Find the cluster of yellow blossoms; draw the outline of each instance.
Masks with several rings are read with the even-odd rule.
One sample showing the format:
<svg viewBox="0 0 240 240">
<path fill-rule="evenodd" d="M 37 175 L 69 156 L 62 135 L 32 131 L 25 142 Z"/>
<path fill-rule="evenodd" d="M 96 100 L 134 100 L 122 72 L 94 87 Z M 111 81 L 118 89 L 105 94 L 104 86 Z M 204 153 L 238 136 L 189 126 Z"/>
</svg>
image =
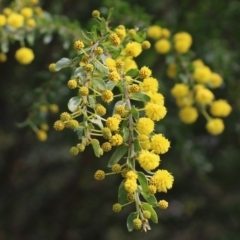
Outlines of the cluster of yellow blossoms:
<svg viewBox="0 0 240 240">
<path fill-rule="evenodd" d="M 186 32 L 180 32 L 175 34 L 172 40 L 169 40 L 171 34 L 169 30 L 156 25 L 155 25 L 148 28 L 147 33 L 149 37 L 155 39 L 155 50 L 162 55 L 167 53 L 172 54 L 172 59 L 175 59 L 168 65 L 167 72 L 167 76 L 172 79 L 180 80 L 181 82 L 175 84 L 171 90 L 171 95 L 175 98 L 177 106 L 180 108 L 179 113 L 179 117 L 181 121 L 187 124 L 191 124 L 196 121 L 200 111 L 207 120 L 206 129 L 210 134 L 215 135 L 221 134 L 224 129 L 224 125 L 222 117 L 227 117 L 231 112 L 232 108 L 226 100 L 222 99 L 216 100 L 212 90 L 221 87 L 223 83 L 223 79 L 219 74 L 214 72 L 199 59 L 191 61 L 188 52 L 192 44 L 192 38 L 190 34 Z M 180 57 L 184 54 L 184 58 Z"/>
<path fill-rule="evenodd" d="M 166 170 L 157 170 L 160 164 L 160 155 L 165 153 L 169 150 L 170 142 L 163 134 L 155 132 L 155 123 L 165 117 L 167 111 L 164 105 L 164 96 L 158 92 L 159 86 L 158 80 L 152 76 L 152 71 L 146 66 L 138 67 L 134 59 L 141 54 L 142 50 L 150 47 L 150 43 L 144 40 L 136 41 L 138 33 L 134 28 L 129 30 L 122 25 L 111 31 L 108 27 L 98 29 L 102 34 L 95 38 L 88 37 L 75 41 L 74 46 L 77 54 L 72 60 L 64 58 L 55 63 L 50 64 L 49 69 L 53 73 L 64 67 L 73 67 L 73 73 L 67 84 L 68 88 L 73 90 L 76 95 L 69 100 L 68 104 L 69 112 L 60 113 L 60 118 L 54 124 L 54 130 L 61 131 L 66 128 L 72 129 L 78 134 L 79 142 L 71 148 L 69 152 L 73 155 L 83 152 L 88 145 L 92 145 L 96 157 L 102 156 L 105 152 L 114 151 L 107 166 L 112 170 L 106 174 L 103 170 L 97 170 L 93 177 L 98 180 L 103 180 L 107 175 L 116 174 L 122 174 L 123 180 L 119 188 L 119 202 L 113 205 L 113 211 L 118 212 L 125 206 L 131 203 L 136 203 L 136 212 L 131 213 L 129 223 L 134 228 L 146 231 L 150 229 L 148 218 L 157 223 L 157 216 L 153 208 L 158 206 L 164 210 L 169 206 L 166 200 L 157 201 L 154 195 L 157 192 L 165 192 L 172 188 L 174 177 Z M 99 21 L 105 21 L 97 10 L 92 15 Z M 107 110 L 110 103 L 112 111 Z M 141 201 L 142 196 L 147 203 Z M 145 170 L 147 174 L 143 173 L 140 169 Z"/>
<path fill-rule="evenodd" d="M 43 13 L 42 9 L 38 5 L 38 0 L 23 0 L 13 3 L 11 7 L 4 8 L 0 14 L 0 29 L 4 32 L 3 36 L 12 36 L 14 40 L 16 35 L 16 41 L 20 41 L 22 47 L 18 49 L 15 54 L 15 59 L 21 64 L 26 65 L 31 63 L 34 59 L 34 54 L 31 49 L 24 46 L 24 42 L 21 40 L 22 36 L 21 35 L 23 29 L 28 33 L 34 30 L 36 23 L 37 17 L 42 17 Z M 9 50 L 4 48 L 0 50 L 0 62 L 6 62 L 7 58 L 6 52 Z M 2 39 L 2 44 L 7 43 L 7 39 Z"/>
</svg>

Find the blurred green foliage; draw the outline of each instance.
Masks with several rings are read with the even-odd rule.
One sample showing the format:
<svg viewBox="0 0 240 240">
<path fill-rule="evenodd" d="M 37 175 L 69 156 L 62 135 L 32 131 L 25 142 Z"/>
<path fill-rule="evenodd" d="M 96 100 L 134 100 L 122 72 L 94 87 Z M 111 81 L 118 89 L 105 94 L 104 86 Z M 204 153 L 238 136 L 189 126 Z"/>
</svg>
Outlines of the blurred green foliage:
<svg viewBox="0 0 240 240">
<path fill-rule="evenodd" d="M 179 31 L 188 31 L 193 37 L 193 48 L 197 58 L 201 58 L 215 71 L 224 76 L 225 86 L 216 93 L 218 97 L 228 99 L 233 108 L 233 113 L 225 120 L 226 128 L 223 134 L 217 137 L 210 136 L 205 131 L 202 117 L 193 126 L 185 126 L 178 120 L 177 108 L 168 93 L 172 83 L 166 79 L 164 57 L 160 56 L 156 58 L 153 52 L 149 51 L 143 55 L 144 62 L 149 62 L 150 67 L 154 61 L 153 75 L 158 76 L 166 98 L 167 116 L 157 127 L 171 140 L 171 149 L 163 158 L 162 165 L 171 171 L 175 177 L 174 187 L 167 196 L 170 206 L 165 212 L 161 212 L 158 225 L 153 225 L 153 229 L 146 235 L 140 232 L 126 233 L 125 221 L 130 209 L 126 209 L 118 215 L 111 212 L 111 205 L 116 202 L 116 188 L 119 184 L 118 177 L 111 177 L 111 181 L 96 182 L 92 177 L 97 168 L 105 168 L 107 159 L 95 159 L 90 149 L 79 157 L 71 157 L 68 153 L 70 146 L 76 139 L 75 134 L 69 131 L 62 134 L 50 130 L 48 142 L 39 143 L 30 129 L 18 129 L 15 124 L 24 120 L 28 113 L 27 109 L 37 96 L 33 89 L 58 77 L 65 81 L 62 76 L 54 76 L 47 71 L 48 64 L 57 60 L 67 54 L 56 34 L 47 46 L 40 37 L 33 48 L 36 56 L 34 63 L 27 67 L 16 64 L 13 57 L 18 46 L 12 45 L 8 57 L 8 62 L 0 65 L 1 74 L 0 79 L 0 201 L 0 240 L 57 239 L 69 240 L 90 239 L 156 239 L 189 240 L 193 239 L 236 240 L 240 238 L 240 195 L 238 182 L 240 165 L 240 127 L 239 123 L 240 111 L 240 55 L 238 49 L 240 49 L 240 2 L 235 0 L 226 1 L 220 0 L 209 1 L 205 0 L 159 1 L 122 1 L 118 0 L 112 1 L 54 1 L 42 1 L 43 8 L 50 13 L 63 15 L 71 20 L 77 20 L 84 29 L 90 23 L 92 9 L 100 9 L 104 14 L 109 7 L 115 6 L 113 24 L 122 24 L 142 28 L 147 27 L 149 23 L 162 25 L 170 29 L 173 33 Z M 59 91 L 59 104 L 62 111 L 67 110 L 65 96 L 68 100 L 68 92 Z M 59 117 L 50 113 L 48 120 L 52 123 Z M 6 5 L 9 1 L 2 1 L 1 7 Z"/>
</svg>

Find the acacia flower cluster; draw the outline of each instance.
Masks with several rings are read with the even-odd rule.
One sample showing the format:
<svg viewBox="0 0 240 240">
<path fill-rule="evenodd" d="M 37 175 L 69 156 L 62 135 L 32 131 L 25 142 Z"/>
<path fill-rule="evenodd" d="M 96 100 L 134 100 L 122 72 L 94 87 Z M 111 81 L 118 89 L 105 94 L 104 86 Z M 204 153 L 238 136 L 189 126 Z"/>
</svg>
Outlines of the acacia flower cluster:
<svg viewBox="0 0 240 240">
<path fill-rule="evenodd" d="M 4 62 L 7 61 L 7 56 L 6 54 L 8 51 L 9 40 L 15 40 L 20 42 L 20 48 L 16 51 L 15 55 L 15 59 L 21 64 L 26 65 L 31 63 L 34 59 L 34 54 L 31 48 L 25 47 L 24 37 L 26 37 L 31 43 L 34 39 L 33 33 L 37 24 L 37 19 L 43 16 L 43 10 L 38 5 L 38 0 L 21 0 L 12 3 L 9 7 L 4 8 L 0 14 L 0 29 L 2 33 L 1 40 L 0 58 L 0 62 Z"/>
<path fill-rule="evenodd" d="M 164 169 L 159 169 L 162 154 L 166 153 L 170 147 L 170 142 L 163 134 L 155 132 L 155 124 L 163 119 L 167 112 L 162 94 L 158 92 L 159 88 L 158 80 L 152 76 L 152 70 L 146 66 L 138 67 L 135 58 L 140 55 L 143 50 L 151 45 L 135 30 L 128 30 L 122 24 L 112 30 L 108 27 L 108 21 L 100 17 L 100 13 L 96 10 L 92 13 L 96 21 L 96 33 L 86 34 L 84 38 L 76 40 L 73 45 L 76 53 L 72 59 L 63 58 L 49 66 L 50 71 L 56 72 L 63 68 L 68 67 L 72 68 L 72 75 L 65 85 L 72 91 L 74 96 L 69 100 L 68 105 L 69 112 L 62 112 L 59 118 L 54 124 L 54 130 L 61 131 L 68 127 L 76 132 L 79 140 L 70 149 L 71 155 L 77 155 L 90 145 L 92 146 L 96 157 L 101 157 L 105 152 L 114 151 L 108 163 L 109 171 L 97 170 L 93 177 L 97 180 L 103 180 L 109 175 L 120 174 L 123 179 L 120 185 L 118 195 L 118 202 L 113 205 L 113 211 L 118 212 L 128 204 L 135 204 L 136 210 L 129 215 L 127 222 L 129 231 L 136 229 L 142 229 L 146 231 L 150 229 L 149 218 L 156 224 L 158 220 L 154 207 L 165 209 L 169 206 L 166 200 L 157 201 L 154 195 L 158 192 L 165 192 L 172 188 L 174 179 L 171 173 Z"/>
<path fill-rule="evenodd" d="M 214 93 L 214 89 L 222 87 L 223 83 L 223 79 L 218 73 L 214 72 L 200 59 L 191 60 L 190 48 L 192 44 L 192 38 L 190 34 L 186 32 L 181 32 L 174 34 L 172 38 L 170 31 L 157 25 L 149 26 L 147 33 L 149 37 L 155 40 L 155 50 L 160 54 L 168 54 L 168 58 L 172 61 L 167 61 L 168 65 L 167 72 L 167 76 L 171 79 L 177 80 L 176 82 L 170 91 L 172 96 L 175 98 L 176 103 L 179 108 L 179 117 L 182 122 L 186 124 L 191 124 L 195 122 L 199 115 L 199 111 L 207 120 L 205 127 L 208 132 L 213 135 L 218 135 L 222 133 L 225 127 L 222 118 L 226 117 L 230 114 L 232 109 L 229 103 L 224 99 L 215 99 Z"/>
</svg>

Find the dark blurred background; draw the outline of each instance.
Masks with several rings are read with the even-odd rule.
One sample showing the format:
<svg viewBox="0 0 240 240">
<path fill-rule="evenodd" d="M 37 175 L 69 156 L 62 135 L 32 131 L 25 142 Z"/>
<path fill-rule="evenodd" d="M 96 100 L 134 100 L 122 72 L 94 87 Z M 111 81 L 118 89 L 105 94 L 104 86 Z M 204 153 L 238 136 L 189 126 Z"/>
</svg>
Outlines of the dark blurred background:
<svg viewBox="0 0 240 240">
<path fill-rule="evenodd" d="M 212 70 L 221 74 L 225 81 L 224 87 L 215 92 L 217 98 L 226 98 L 233 107 L 231 115 L 225 120 L 226 128 L 222 135 L 215 137 L 207 134 L 204 127 L 205 121 L 201 116 L 193 126 L 184 126 L 177 117 L 177 108 L 169 95 L 169 90 L 173 83 L 166 78 L 164 57 L 158 56 L 151 49 L 138 59 L 141 64 L 153 66 L 154 75 L 160 79 L 161 87 L 166 97 L 167 116 L 156 128 L 172 141 L 170 152 L 162 156 L 162 168 L 168 169 L 175 177 L 174 187 L 166 194 L 159 194 L 157 199 L 166 199 L 170 204 L 168 210 L 159 211 L 159 225 L 151 224 L 152 228 L 147 234 L 139 232 L 127 233 L 126 219 L 132 208 L 128 207 L 118 214 L 112 212 L 111 207 L 117 200 L 117 191 L 121 178 L 116 176 L 110 177 L 99 183 L 92 178 L 96 169 L 106 169 L 109 155 L 100 159 L 95 159 L 90 148 L 80 155 L 73 157 L 68 154 L 69 148 L 77 142 L 77 136 L 71 131 L 56 133 L 51 127 L 58 118 L 58 114 L 48 114 L 47 118 L 50 128 L 47 142 L 39 142 L 30 128 L 17 128 L 16 124 L 25 120 L 28 115 L 28 109 L 38 97 L 36 89 L 43 83 L 47 84 L 51 79 L 68 81 L 68 71 L 64 76 L 50 74 L 47 70 L 48 65 L 67 55 L 67 51 L 62 49 L 62 43 L 55 35 L 49 45 L 44 45 L 42 37 L 38 38 L 33 48 L 36 58 L 30 66 L 21 66 L 14 61 L 14 52 L 20 45 L 12 44 L 7 63 L 0 64 L 0 228 L 0 240 L 79 240 L 86 239 L 113 240 L 127 239 L 149 240 L 160 239 L 183 240 L 201 239 L 212 240 L 240 240 L 240 183 L 239 179 L 240 163 L 240 64 L 240 2 L 236 0 L 197 0 L 193 1 L 187 0 L 176 1 L 171 0 L 133 1 L 108 0 L 94 1 L 51 0 L 53 1 L 42 1 L 42 8 L 51 13 L 63 15 L 70 19 L 79 21 L 82 28 L 87 28 L 91 23 L 91 11 L 98 8 L 104 15 L 109 7 L 115 6 L 112 25 L 124 24 L 131 28 L 135 26 L 142 28 L 155 23 L 168 28 L 173 32 L 186 31 L 192 35 L 194 41 L 192 49 Z M 62 112 L 67 110 L 67 102 L 71 95 L 67 92 L 58 92 L 56 84 L 57 96 L 53 95 Z M 10 1 L 2 1 L 2 5 L 6 6 Z"/>
</svg>

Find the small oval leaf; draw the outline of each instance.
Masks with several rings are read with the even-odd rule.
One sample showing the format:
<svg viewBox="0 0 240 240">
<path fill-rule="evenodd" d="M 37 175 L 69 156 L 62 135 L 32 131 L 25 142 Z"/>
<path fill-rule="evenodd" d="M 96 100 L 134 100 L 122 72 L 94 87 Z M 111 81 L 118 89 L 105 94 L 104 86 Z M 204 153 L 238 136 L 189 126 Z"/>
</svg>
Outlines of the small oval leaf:
<svg viewBox="0 0 240 240">
<path fill-rule="evenodd" d="M 91 142 L 92 148 L 93 146 L 94 153 L 96 157 L 100 157 L 100 148 L 99 141 L 96 139 L 92 139 Z"/>
<path fill-rule="evenodd" d="M 124 187 L 125 180 L 123 180 L 120 185 L 118 189 L 118 203 L 120 203 L 122 205 L 128 203 L 127 198 L 127 194 L 128 194 Z"/>
<path fill-rule="evenodd" d="M 109 167 L 113 167 L 111 166 L 115 164 L 125 155 L 126 151 L 127 153 L 128 147 L 124 145 L 122 146 L 121 146 L 118 148 L 117 149 L 112 156 L 109 161 L 108 166 Z"/>
<path fill-rule="evenodd" d="M 137 109 L 133 106 L 131 109 L 131 112 L 134 119 L 136 122 L 139 118 L 139 113 Z"/>
<path fill-rule="evenodd" d="M 138 180 L 141 186 L 143 191 L 146 192 L 148 191 L 148 182 L 146 177 L 144 173 L 140 172 L 138 172 Z"/>
<path fill-rule="evenodd" d="M 137 69 L 129 69 L 131 70 L 127 71 L 126 75 L 125 73 L 126 76 L 135 77 L 139 75 L 139 70 Z"/>
<path fill-rule="evenodd" d="M 134 228 L 133 221 L 136 217 L 137 219 L 137 212 L 133 212 L 131 213 L 130 213 L 127 219 L 127 227 L 129 232 L 133 231 Z"/>
<path fill-rule="evenodd" d="M 157 200 L 154 195 L 149 194 L 143 191 L 141 193 L 144 198 L 151 206 L 156 207 L 158 206 Z"/>
<path fill-rule="evenodd" d="M 82 100 L 81 99 L 81 98 L 76 96 L 74 97 L 73 97 L 69 100 L 68 105 L 68 107 L 69 111 L 74 112 L 80 104 Z"/>
<path fill-rule="evenodd" d="M 71 64 L 71 60 L 67 58 L 63 58 L 61 59 L 57 62 L 56 63 L 55 70 L 58 71 L 62 69 L 63 68 L 67 67 Z"/>
<path fill-rule="evenodd" d="M 158 223 L 158 217 L 155 210 L 153 208 L 150 204 L 146 203 L 142 203 L 142 208 L 145 210 L 149 211 L 151 214 L 151 219 L 154 223 Z"/>
<path fill-rule="evenodd" d="M 130 95 L 130 99 L 132 99 L 138 101 L 147 102 L 151 100 L 151 99 L 147 94 L 143 93 L 135 93 Z"/>
</svg>

